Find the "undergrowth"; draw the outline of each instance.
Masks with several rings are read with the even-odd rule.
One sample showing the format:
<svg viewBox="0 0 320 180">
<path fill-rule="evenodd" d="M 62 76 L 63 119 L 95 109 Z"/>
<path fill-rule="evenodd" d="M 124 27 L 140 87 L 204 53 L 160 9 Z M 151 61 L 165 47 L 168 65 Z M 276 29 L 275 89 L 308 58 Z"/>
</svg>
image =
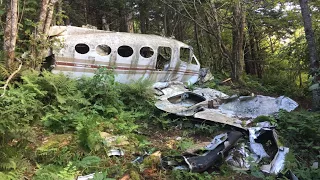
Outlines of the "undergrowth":
<svg viewBox="0 0 320 180">
<path fill-rule="evenodd" d="M 102 179 L 106 177 L 118 179 L 128 174 L 135 179 L 141 179 L 141 177 L 154 177 L 172 179 L 214 179 L 216 174 L 203 173 L 203 174 L 181 171 L 163 172 L 153 161 L 147 166 L 143 165 L 134 165 L 130 162 L 137 156 L 131 153 L 141 154 L 154 152 L 156 148 L 143 134 L 143 129 L 148 129 L 153 133 L 159 130 L 163 132 L 172 131 L 181 131 L 180 141 L 176 140 L 174 147 L 176 149 L 163 148 L 168 155 L 179 154 L 195 144 L 196 140 L 190 137 L 202 136 L 211 138 L 226 127 L 221 125 L 201 123 L 191 123 L 191 119 L 173 117 L 156 109 L 154 105 L 155 100 L 150 82 L 142 80 L 129 84 L 123 84 L 117 83 L 111 70 L 101 68 L 93 77 L 85 77 L 75 80 L 61 74 L 52 74 L 48 72 L 24 71 L 18 81 L 11 84 L 5 96 L 0 99 L 0 179 L 19 179 L 23 177 L 37 179 L 73 179 L 80 175 L 95 173 L 95 179 Z M 282 140 L 291 150 L 285 167 L 292 170 L 300 179 L 311 179 L 319 175 L 319 171 L 310 167 L 313 162 L 317 162 L 319 158 L 320 140 L 320 114 L 308 112 L 280 112 L 276 119 L 271 119 L 278 127 Z M 123 149 L 127 155 L 120 158 L 107 156 L 110 149 Z M 218 81 L 207 84 L 217 89 L 238 93 L 240 92 L 228 86 L 218 85 Z M 230 172 L 222 169 L 222 177 L 231 177 Z M 115 136 L 114 142 L 107 141 L 104 136 Z M 268 117 L 260 117 L 260 122 Z M 259 86 L 254 84 L 247 86 Z"/>
<path fill-rule="evenodd" d="M 141 139 L 137 139 L 134 132 L 139 127 L 135 121 L 150 117 L 154 109 L 150 108 L 154 101 L 152 92 L 149 88 L 150 82 L 141 80 L 136 83 L 128 84 L 120 84 L 116 82 L 112 70 L 100 69 L 93 78 L 82 78 L 78 80 L 72 79 L 62 74 L 53 74 L 48 72 L 24 71 L 19 81 L 11 85 L 5 96 L 0 99 L 0 135 L 1 141 L 0 148 L 1 152 L 0 161 L 0 169 L 2 177 L 8 177 L 8 179 L 20 179 L 11 177 L 21 176 L 20 171 L 21 167 L 17 168 L 18 161 L 16 156 L 21 155 L 20 159 L 25 157 L 30 158 L 28 166 L 36 166 L 35 179 L 74 179 L 76 175 L 84 173 L 91 173 L 97 170 L 102 170 L 108 166 L 102 166 L 98 169 L 90 165 L 96 159 L 85 157 L 94 153 L 99 160 L 101 157 L 109 159 L 106 155 L 108 151 L 112 148 L 110 144 L 106 144 L 105 140 L 101 136 L 101 132 L 124 135 L 130 137 L 130 141 L 135 142 L 126 148 L 133 148 Z M 50 137 L 45 139 L 38 137 L 40 135 Z M 100 162 L 103 164 L 110 166 L 110 162 Z M 89 161 L 88 167 L 82 164 L 87 161 Z M 37 132 L 41 128 L 45 132 Z M 28 172 L 32 177 L 34 172 Z M 35 150 L 36 154 L 29 153 Z M 146 148 L 142 146 L 138 148 Z M 26 149 L 26 151 L 19 150 Z"/>
</svg>

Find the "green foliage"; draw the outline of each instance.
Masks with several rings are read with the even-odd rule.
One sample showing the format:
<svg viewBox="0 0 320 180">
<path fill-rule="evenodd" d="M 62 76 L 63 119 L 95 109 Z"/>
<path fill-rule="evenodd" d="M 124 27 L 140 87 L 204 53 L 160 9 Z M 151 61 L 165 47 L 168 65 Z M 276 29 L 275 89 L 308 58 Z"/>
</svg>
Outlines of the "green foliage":
<svg viewBox="0 0 320 180">
<path fill-rule="evenodd" d="M 292 112 L 288 113 L 288 112 L 283 111 L 279 113 L 279 118 L 278 123 L 280 135 L 281 135 L 285 144 L 294 149 L 298 149 L 300 151 L 296 151 L 297 154 L 301 159 L 303 163 L 308 159 L 311 163 L 312 160 L 316 161 L 317 158 L 320 158 L 319 152 L 320 146 L 319 141 L 320 143 L 320 114 L 318 113 L 306 112 L 302 111 L 298 112 Z"/>
<path fill-rule="evenodd" d="M 91 107 L 101 115 L 110 119 L 123 110 L 123 105 L 120 99 L 119 88 L 118 90 L 119 83 L 115 82 L 115 77 L 112 71 L 105 68 L 100 68 L 94 76 L 93 78 L 83 78 L 79 80 L 78 85 L 78 89 L 81 89 L 82 93 L 83 93 L 85 98 L 91 103 Z"/>
<path fill-rule="evenodd" d="M 96 156 L 87 156 L 85 157 L 80 161 L 75 162 L 75 166 L 79 169 L 83 171 L 87 170 L 88 169 L 94 169 L 94 167 L 97 167 L 101 161 L 101 158 L 100 158 Z"/>
<path fill-rule="evenodd" d="M 42 166 L 40 165 L 38 170 L 37 170 L 33 179 L 36 180 L 45 180 L 43 179 L 52 180 L 74 180 L 77 172 L 75 168 L 72 164 L 73 163 L 69 163 L 68 166 L 64 167 L 54 165 L 50 164 L 51 165 Z"/>
<path fill-rule="evenodd" d="M 22 78 L 24 82 L 24 88 L 29 89 L 38 92 L 38 96 L 36 98 L 40 101 L 45 105 L 41 108 L 45 115 L 41 119 L 44 125 L 57 132 L 65 132 L 71 129 L 75 129 L 77 122 L 84 115 L 81 113 L 81 109 L 90 104 L 83 96 L 82 92 L 78 89 L 78 85 L 76 80 L 71 79 L 67 77 L 62 74 L 55 75 L 51 73 L 47 72 L 43 72 L 41 75 L 35 72 L 27 72 L 23 74 Z"/>
<path fill-rule="evenodd" d="M 317 180 L 320 176 L 320 171 L 319 169 L 315 169 L 308 167 L 304 167 L 300 168 L 296 169 L 295 168 L 294 173 L 299 179 L 304 180 Z"/>
<path fill-rule="evenodd" d="M 177 145 L 178 149 L 182 151 L 183 152 L 187 150 L 187 149 L 191 147 L 195 144 L 192 139 L 184 139 L 180 141 L 179 141 Z"/>
<path fill-rule="evenodd" d="M 102 145 L 102 139 L 100 135 L 99 125 L 103 120 L 99 115 L 95 114 L 83 118 L 85 119 L 79 123 L 76 129 L 77 129 L 77 134 L 80 145 L 87 150 L 96 151 L 100 149 Z"/>
<path fill-rule="evenodd" d="M 33 91 L 27 91 L 23 88 L 11 89 L 7 91 L 6 95 L 0 99 L 0 135 L 1 139 L 5 139 L 5 143 L 6 142 L 13 138 L 18 138 L 27 139 L 27 135 L 30 131 L 29 123 L 39 120 L 41 116 L 42 102 L 36 99 L 37 93 L 39 92 Z"/>
<path fill-rule="evenodd" d="M 151 114 L 152 114 L 155 108 L 154 105 L 155 100 L 154 98 L 153 91 L 151 88 L 152 82 L 147 80 L 144 80 L 140 79 L 139 81 L 133 82 L 129 84 L 121 84 L 119 85 L 120 93 L 120 100 L 123 102 L 125 110 L 132 111 L 135 113 L 139 112 L 142 113 L 140 112 L 144 113 L 139 115 L 142 117 L 146 117 Z"/>
<path fill-rule="evenodd" d="M 320 138 L 320 114 L 311 112 L 300 111 L 296 112 L 290 112 L 280 111 L 278 119 L 279 132 L 285 144 L 290 147 L 290 152 L 286 160 L 286 168 L 291 169 L 294 173 L 300 179 L 317 179 L 319 176 L 319 169 L 314 169 L 310 168 L 311 164 L 317 161 L 320 157 L 319 152 L 320 146 L 319 142 Z"/>
<path fill-rule="evenodd" d="M 172 172 L 170 179 L 180 179 L 197 180 L 202 180 L 213 179 L 213 176 L 208 173 L 209 172 L 199 173 L 194 173 L 186 171 L 176 170 Z"/>
<path fill-rule="evenodd" d="M 0 172 L 0 180 L 15 180 L 20 178 L 21 176 L 19 173 L 18 175 L 16 171 L 10 171 L 8 172 Z"/>
<path fill-rule="evenodd" d="M 259 116 L 253 120 L 254 123 L 263 122 L 269 122 L 272 124 L 270 125 L 276 126 L 277 125 L 277 121 L 274 117 L 268 116 Z"/>
</svg>

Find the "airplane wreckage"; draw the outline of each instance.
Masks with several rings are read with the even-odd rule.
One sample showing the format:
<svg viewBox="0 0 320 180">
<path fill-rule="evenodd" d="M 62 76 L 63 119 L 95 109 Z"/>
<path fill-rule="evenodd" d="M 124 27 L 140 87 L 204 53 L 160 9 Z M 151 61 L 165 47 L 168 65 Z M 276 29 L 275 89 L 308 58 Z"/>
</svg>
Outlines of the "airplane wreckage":
<svg viewBox="0 0 320 180">
<path fill-rule="evenodd" d="M 291 111 L 298 107 L 297 103 L 291 99 L 283 96 L 276 98 L 258 95 L 240 96 L 235 95 L 231 96 L 210 88 L 198 88 L 193 91 L 188 90 L 183 83 L 192 84 L 196 83 L 200 77 L 202 81 L 213 77 L 206 69 L 200 69 L 200 64 L 193 52 L 192 47 L 173 39 L 152 35 L 112 32 L 69 26 L 55 26 L 50 29 L 50 36 L 58 39 L 64 44 L 61 49 L 52 50 L 50 56 L 46 61 L 46 66 L 51 68 L 52 73 L 63 73 L 76 78 L 84 75 L 93 76 L 96 70 L 100 67 L 112 68 L 116 75 L 116 82 L 127 83 L 143 78 L 156 82 L 153 86 L 158 101 L 154 104 L 160 110 L 180 116 L 191 117 L 195 119 L 224 124 L 233 127 L 231 131 L 217 135 L 203 147 L 198 150 L 189 151 L 180 156 L 169 156 L 161 158 L 162 168 L 186 170 L 194 172 L 204 172 L 223 159 L 234 169 L 249 170 L 252 163 L 259 164 L 262 172 L 279 175 L 284 170 L 286 154 L 290 151 L 288 147 L 284 147 L 279 141 L 274 125 L 270 122 L 257 122 L 253 120 L 259 116 L 271 116 L 282 110 Z M 285 176 L 291 179 L 297 179 L 289 170 Z M 83 176 L 77 179 L 90 179 Z M 265 160 L 269 160 L 269 164 L 265 164 Z M 124 155 L 123 151 L 119 156 Z"/>
<path fill-rule="evenodd" d="M 80 77 L 84 75 L 93 76 L 98 67 L 112 68 L 116 75 L 116 81 L 123 83 L 127 83 L 141 79 L 141 78 L 156 82 L 177 81 L 186 82 L 192 84 L 198 80 L 200 64 L 193 53 L 192 47 L 179 41 L 172 39 L 154 35 L 149 35 L 106 31 L 69 26 L 54 26 L 50 29 L 49 36 L 57 38 L 63 43 L 63 47 L 57 50 L 53 50 L 50 54 L 54 54 L 54 61 L 48 62 L 53 67 L 52 72 L 57 73 L 61 72 L 69 75 L 73 77 Z"/>
</svg>

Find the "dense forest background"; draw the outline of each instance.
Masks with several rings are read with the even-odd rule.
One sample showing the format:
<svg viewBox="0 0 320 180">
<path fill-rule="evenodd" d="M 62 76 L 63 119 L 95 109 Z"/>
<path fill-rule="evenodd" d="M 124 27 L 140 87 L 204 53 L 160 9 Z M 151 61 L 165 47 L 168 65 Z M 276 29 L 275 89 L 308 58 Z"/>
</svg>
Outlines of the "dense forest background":
<svg viewBox="0 0 320 180">
<path fill-rule="evenodd" d="M 133 179 L 273 179 L 277 177 L 263 174 L 254 163 L 249 172 L 232 171 L 226 166 L 221 166 L 218 172 L 200 174 L 181 171 L 164 171 L 158 167 L 159 162 L 151 158 L 138 165 L 134 165 L 130 162 L 139 155 L 159 150 L 166 155 L 179 154 L 202 139 L 210 140 L 214 134 L 225 129 L 222 125 L 201 123 L 194 125 L 188 119 L 180 118 L 173 119 L 166 114 L 155 109 L 153 92 L 149 88 L 150 82 L 137 82 L 133 84 L 120 84 L 115 81 L 113 72 L 100 68 L 94 77 L 75 80 L 60 74 L 56 75 L 39 70 L 48 51 L 55 43 L 46 36 L 51 25 L 63 25 L 82 26 L 112 31 L 134 33 L 155 34 L 176 39 L 191 45 L 202 66 L 209 68 L 214 75 L 215 79 L 199 86 L 214 88 L 229 94 L 247 95 L 252 93 L 274 96 L 286 95 L 297 101 L 300 106 L 299 111 L 290 113 L 282 111 L 274 117 L 262 117 L 277 126 L 281 142 L 290 148 L 290 154 L 286 160 L 286 170 L 291 170 L 301 179 L 317 179 L 320 175 L 319 169 L 311 166 L 320 159 L 320 114 L 316 111 L 320 106 L 320 73 L 319 69 L 320 25 L 320 1 L 295 0 L 149 0 L 0 0 L 0 43 L 1 47 L 0 56 L 0 179 L 73 179 L 77 176 L 96 172 L 96 179 L 114 178 L 119 179 L 128 175 Z M 126 155 L 122 158 L 106 156 L 113 144 L 107 144 L 101 136 L 108 134 L 125 138 L 118 142 L 125 141 Z M 173 142 L 171 146 L 166 145 L 168 139 Z M 220 83 L 229 78 L 233 80 L 226 83 Z M 180 141 L 175 140 L 177 136 L 182 137 Z"/>
</svg>

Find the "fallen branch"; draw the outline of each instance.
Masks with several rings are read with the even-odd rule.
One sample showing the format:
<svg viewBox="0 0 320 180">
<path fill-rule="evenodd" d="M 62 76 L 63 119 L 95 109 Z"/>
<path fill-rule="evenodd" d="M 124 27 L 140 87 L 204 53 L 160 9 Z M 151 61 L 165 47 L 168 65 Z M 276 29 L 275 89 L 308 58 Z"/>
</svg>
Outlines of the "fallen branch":
<svg viewBox="0 0 320 180">
<path fill-rule="evenodd" d="M 222 80 L 222 84 L 227 82 L 233 79 L 231 78 L 229 78 L 227 79 L 223 81 Z"/>
<path fill-rule="evenodd" d="M 16 58 L 16 61 L 17 59 L 20 63 L 20 64 L 17 70 L 12 73 L 8 78 L 6 81 L 5 85 L 2 87 L 0 87 L 2 90 L 3 88 L 3 92 L 1 96 L 0 97 L 4 97 L 6 90 L 9 84 L 9 83 L 14 76 L 21 70 L 22 66 L 22 61 L 20 59 Z"/>
</svg>

